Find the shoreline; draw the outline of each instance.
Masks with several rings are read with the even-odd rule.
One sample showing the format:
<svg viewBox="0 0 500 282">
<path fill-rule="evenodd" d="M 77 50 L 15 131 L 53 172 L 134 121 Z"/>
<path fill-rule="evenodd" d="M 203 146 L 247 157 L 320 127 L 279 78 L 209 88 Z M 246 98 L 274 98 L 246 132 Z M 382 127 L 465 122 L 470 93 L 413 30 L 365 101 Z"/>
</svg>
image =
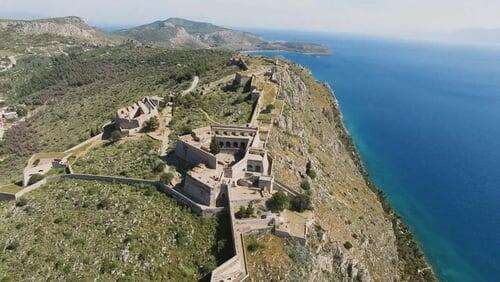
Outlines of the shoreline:
<svg viewBox="0 0 500 282">
<path fill-rule="evenodd" d="M 311 56 L 329 56 L 333 54 L 332 50 L 328 50 L 330 51 L 328 53 L 308 52 L 303 52 L 296 50 L 276 49 L 253 49 L 249 50 L 243 50 L 237 51 L 244 54 L 249 54 L 263 52 L 285 52 L 296 53 Z"/>
<path fill-rule="evenodd" d="M 335 92 L 327 82 L 319 82 L 329 90 L 332 101 L 335 121 L 340 125 L 342 143 L 350 153 L 356 166 L 363 177 L 367 185 L 377 196 L 388 219 L 390 219 L 392 224 L 392 228 L 395 235 L 399 260 L 398 266 L 402 280 L 415 281 L 416 278 L 422 281 L 438 281 L 435 273 L 428 261 L 419 243 L 411 231 L 408 226 L 392 207 L 386 198 L 384 192 L 373 183 L 369 174 L 354 143 L 351 135 L 345 125 L 343 115 L 338 102 Z"/>
</svg>

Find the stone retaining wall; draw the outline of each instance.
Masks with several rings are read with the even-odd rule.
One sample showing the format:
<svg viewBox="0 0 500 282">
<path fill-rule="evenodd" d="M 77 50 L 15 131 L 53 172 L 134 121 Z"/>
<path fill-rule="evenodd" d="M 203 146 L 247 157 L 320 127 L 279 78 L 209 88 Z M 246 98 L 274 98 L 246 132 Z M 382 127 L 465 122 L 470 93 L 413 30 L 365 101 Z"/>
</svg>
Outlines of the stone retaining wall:
<svg viewBox="0 0 500 282">
<path fill-rule="evenodd" d="M 220 207 L 212 208 L 207 206 L 201 205 L 193 201 L 181 193 L 172 188 L 157 181 L 131 178 L 115 176 L 101 176 L 97 175 L 77 174 L 71 174 L 67 175 L 64 175 L 63 178 L 72 179 L 86 180 L 91 181 L 100 181 L 112 183 L 118 183 L 132 185 L 145 185 L 155 187 L 160 191 L 170 196 L 176 200 L 192 209 L 194 213 L 204 216 L 214 216 L 224 211 L 224 207 Z"/>
<path fill-rule="evenodd" d="M 275 179 L 273 187 L 277 189 L 285 192 L 293 196 L 296 196 L 300 194 L 301 193 L 292 188 L 287 186 L 284 184 L 280 182 Z"/>
</svg>

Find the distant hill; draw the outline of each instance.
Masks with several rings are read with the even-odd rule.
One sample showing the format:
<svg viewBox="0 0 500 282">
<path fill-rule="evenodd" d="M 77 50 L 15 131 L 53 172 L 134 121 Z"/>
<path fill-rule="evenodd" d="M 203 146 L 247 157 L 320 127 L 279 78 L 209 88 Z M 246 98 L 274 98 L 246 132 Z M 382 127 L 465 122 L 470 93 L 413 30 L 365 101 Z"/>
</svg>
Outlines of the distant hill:
<svg viewBox="0 0 500 282">
<path fill-rule="evenodd" d="M 67 44 L 76 44 L 103 45 L 107 46 L 121 44 L 125 39 L 115 34 L 107 33 L 88 25 L 81 19 L 77 17 L 64 17 L 60 18 L 33 20 L 0 20 L 0 38 L 2 38 L 0 45 L 0 50 L 9 50 L 15 53 L 24 53 L 26 49 L 34 47 L 41 48 L 50 46 L 52 51 L 55 46 L 59 46 Z"/>
<path fill-rule="evenodd" d="M 317 44 L 308 43 L 267 41 L 255 34 L 247 32 L 238 31 L 214 25 L 209 23 L 197 22 L 179 18 L 170 18 L 163 21 L 158 21 L 148 24 L 128 29 L 117 31 L 116 34 L 133 39 L 145 44 L 171 48 L 219 48 L 239 51 L 244 50 L 282 50 L 295 51 L 304 53 L 323 54 L 330 53 L 329 49 Z"/>
<path fill-rule="evenodd" d="M 50 19 L 31 20 L 27 21 L 23 20 L 0 20 L 0 30 L 17 32 L 22 35 L 33 35 L 50 34 L 65 37 L 70 37 L 80 42 L 107 45 L 116 44 L 122 42 L 121 38 L 113 34 L 104 32 L 88 25 L 80 18 L 71 16 L 71 17 L 54 18 Z"/>
</svg>

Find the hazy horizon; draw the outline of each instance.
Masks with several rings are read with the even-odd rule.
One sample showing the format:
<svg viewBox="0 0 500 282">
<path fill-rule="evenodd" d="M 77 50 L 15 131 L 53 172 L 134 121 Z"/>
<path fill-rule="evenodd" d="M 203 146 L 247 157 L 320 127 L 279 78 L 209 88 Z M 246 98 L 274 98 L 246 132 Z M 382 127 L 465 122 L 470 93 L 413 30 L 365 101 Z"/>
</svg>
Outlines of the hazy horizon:
<svg viewBox="0 0 500 282">
<path fill-rule="evenodd" d="M 210 22 L 220 26 L 257 29 L 288 30 L 314 32 L 335 32 L 404 37 L 420 37 L 427 34 L 436 34 L 451 33 L 469 29 L 500 29 L 500 19 L 495 12 L 500 10 L 500 2 L 491 0 L 465 1 L 442 0 L 438 3 L 428 0 L 415 1 L 377 0 L 369 1 L 363 0 L 346 3 L 338 0 L 290 0 L 275 2 L 259 0 L 238 3 L 228 0 L 201 1 L 197 0 L 174 1 L 170 0 L 151 0 L 146 3 L 132 0 L 123 0 L 119 2 L 107 0 L 68 1 L 60 0 L 39 1 L 31 0 L 0 0 L 0 18 L 26 19 L 69 16 L 79 16 L 86 20 L 89 24 L 102 27 L 119 26 L 134 26 L 174 17 L 179 17 L 197 21 Z"/>
</svg>

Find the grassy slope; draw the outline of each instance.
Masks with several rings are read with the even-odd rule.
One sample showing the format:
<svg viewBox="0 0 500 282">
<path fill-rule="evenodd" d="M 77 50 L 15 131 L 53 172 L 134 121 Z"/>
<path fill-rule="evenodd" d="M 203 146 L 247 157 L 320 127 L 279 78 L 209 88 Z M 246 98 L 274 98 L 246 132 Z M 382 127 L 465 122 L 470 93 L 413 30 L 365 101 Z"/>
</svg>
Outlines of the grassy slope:
<svg viewBox="0 0 500 282">
<path fill-rule="evenodd" d="M 192 214 L 169 198 L 151 188 L 78 181 L 61 181 L 49 185 L 28 195 L 26 206 L 17 206 L 12 202 L 0 202 L 0 280 L 10 278 L 14 281 L 35 279 L 50 280 L 91 280 L 95 279 L 102 280 L 132 279 L 137 280 L 167 280 L 172 281 L 197 280 L 209 273 L 216 266 L 217 232 L 217 219 L 202 219 Z M 224 247 L 224 241 L 218 244 Z"/>
<path fill-rule="evenodd" d="M 20 171 L 31 154 L 40 151 L 62 151 L 88 138 L 92 128 L 99 127 L 112 119 L 117 109 L 148 95 L 166 96 L 170 93 L 187 87 L 191 75 L 197 74 L 201 76 L 203 81 L 215 80 L 235 70 L 226 65 L 231 53 L 203 50 L 175 50 L 140 48 L 129 46 L 122 46 L 113 48 L 102 48 L 88 52 L 53 58 L 30 57 L 19 61 L 16 70 L 2 75 L 2 90 L 7 92 L 7 98 L 12 104 L 25 103 L 32 109 L 37 108 L 37 113 L 25 122 L 6 132 L 4 142 L 0 144 L 0 171 L 0 184 L 19 179 Z"/>
<path fill-rule="evenodd" d="M 247 258 L 250 277 L 250 281 L 267 281 L 279 278 L 286 281 L 306 281 L 309 277 L 309 273 L 307 273 L 307 268 L 310 263 L 309 255 L 305 248 L 293 240 L 286 240 L 275 236 L 269 233 L 251 234 L 245 238 L 245 243 L 247 250 Z"/>
<path fill-rule="evenodd" d="M 134 178 L 149 179 L 155 179 L 159 175 L 153 171 L 154 165 L 160 160 L 158 155 L 159 141 L 153 140 L 146 136 L 138 138 L 129 140 L 127 139 L 115 144 L 104 143 L 101 147 L 95 148 L 86 155 L 78 159 L 72 166 L 75 172 L 87 174 L 125 176 Z"/>
</svg>

